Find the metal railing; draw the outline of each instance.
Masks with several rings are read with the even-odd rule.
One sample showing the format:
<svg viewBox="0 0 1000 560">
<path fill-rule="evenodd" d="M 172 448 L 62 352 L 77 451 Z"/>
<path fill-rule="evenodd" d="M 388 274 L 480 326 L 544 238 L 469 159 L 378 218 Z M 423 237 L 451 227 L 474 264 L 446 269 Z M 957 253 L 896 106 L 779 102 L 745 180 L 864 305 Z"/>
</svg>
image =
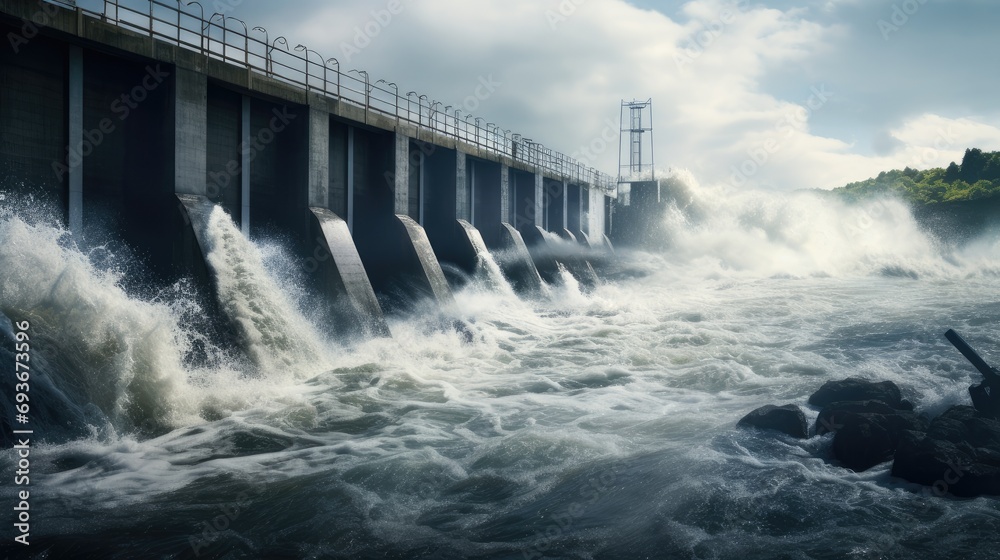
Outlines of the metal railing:
<svg viewBox="0 0 1000 560">
<path fill-rule="evenodd" d="M 211 13 L 206 20 L 205 8 L 197 1 L 190 2 L 158 0 L 104 0 L 103 14 L 77 6 L 81 14 L 184 48 L 199 52 L 203 55 L 363 108 L 367 117 L 370 111 L 433 133 L 453 138 L 504 158 L 536 167 L 567 179 L 584 182 L 613 194 L 618 182 L 612 177 L 559 152 L 491 123 L 480 124 L 485 120 L 449 106 L 443 111 L 437 108 L 441 103 L 412 91 L 402 96 L 398 84 L 382 79 L 372 81 L 367 71 L 354 69 L 343 71 L 337 58 L 328 58 L 302 44 L 292 47 L 284 36 L 271 38 L 267 30 L 260 26 L 250 27 L 243 21 L 220 12 Z"/>
</svg>

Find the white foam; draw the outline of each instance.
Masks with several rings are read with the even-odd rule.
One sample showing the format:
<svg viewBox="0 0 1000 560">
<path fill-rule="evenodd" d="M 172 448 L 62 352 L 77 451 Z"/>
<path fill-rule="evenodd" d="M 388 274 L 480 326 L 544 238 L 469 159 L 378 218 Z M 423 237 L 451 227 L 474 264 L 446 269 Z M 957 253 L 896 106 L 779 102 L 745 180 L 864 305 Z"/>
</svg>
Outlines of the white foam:
<svg viewBox="0 0 1000 560">
<path fill-rule="evenodd" d="M 267 273 L 260 250 L 242 235 L 229 216 L 221 207 L 215 207 L 211 213 L 206 229 L 207 256 L 206 260 L 213 272 L 222 309 L 237 326 L 245 340 L 248 353 L 263 376 L 273 379 L 289 379 L 309 377 L 330 368 L 321 340 L 315 328 L 307 322 L 288 294 L 299 290 L 298 286 L 283 288 Z"/>
<path fill-rule="evenodd" d="M 62 380 L 62 387 L 77 387 L 76 398 L 96 404 L 111 421 L 122 428 L 150 422 L 171 424 L 182 421 L 193 412 L 180 395 L 188 377 L 181 360 L 189 342 L 169 305 L 141 301 L 128 296 L 120 286 L 120 276 L 114 272 L 98 270 L 77 250 L 65 230 L 43 225 L 30 225 L 15 215 L 0 218 L 0 306 L 6 316 L 30 319 L 34 333 L 59 345 L 51 359 L 58 360 L 71 370 L 62 372 L 72 378 Z"/>
<path fill-rule="evenodd" d="M 903 277 L 952 276 L 968 273 L 970 267 L 995 267 L 1000 259 L 1000 249 L 996 244 L 975 246 L 967 255 L 951 255 L 920 228 L 906 204 L 896 199 L 888 198 L 849 203 L 837 196 L 807 191 L 788 193 L 741 190 L 726 186 L 700 186 L 689 177 L 682 203 L 671 206 L 662 218 L 669 241 L 668 255 L 672 266 L 687 265 L 686 272 L 697 272 L 700 278 L 707 275 L 768 277 L 773 275 L 810 276 L 822 275 L 841 276 L 895 275 Z"/>
</svg>

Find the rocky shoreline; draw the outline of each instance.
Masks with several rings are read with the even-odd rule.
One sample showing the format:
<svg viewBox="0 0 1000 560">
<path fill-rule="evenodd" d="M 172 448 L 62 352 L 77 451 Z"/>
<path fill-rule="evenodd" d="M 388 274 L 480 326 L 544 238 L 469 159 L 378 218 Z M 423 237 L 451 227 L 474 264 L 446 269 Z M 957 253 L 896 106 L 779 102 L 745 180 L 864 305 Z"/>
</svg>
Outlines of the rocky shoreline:
<svg viewBox="0 0 1000 560">
<path fill-rule="evenodd" d="M 771 430 L 801 439 L 833 433 L 832 458 L 842 467 L 861 472 L 892 460 L 891 475 L 915 483 L 934 487 L 938 494 L 950 493 L 961 498 L 985 495 L 1000 495 L 1000 421 L 969 406 L 953 406 L 934 419 L 914 410 L 913 404 L 903 398 L 901 389 L 891 381 L 876 382 L 853 377 L 842 380 L 827 382 L 809 398 L 808 404 L 821 410 L 811 430 L 802 408 L 794 404 L 763 406 L 749 413 L 738 422 L 738 427 Z"/>
</svg>

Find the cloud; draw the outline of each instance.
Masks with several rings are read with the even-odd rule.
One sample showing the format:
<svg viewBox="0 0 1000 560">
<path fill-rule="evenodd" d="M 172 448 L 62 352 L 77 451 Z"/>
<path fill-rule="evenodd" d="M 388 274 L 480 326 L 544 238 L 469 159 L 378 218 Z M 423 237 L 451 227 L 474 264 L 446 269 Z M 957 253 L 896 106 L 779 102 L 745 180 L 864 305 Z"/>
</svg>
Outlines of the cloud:
<svg viewBox="0 0 1000 560">
<path fill-rule="evenodd" d="M 932 114 L 924 114 L 906 122 L 897 129 L 891 131 L 891 135 L 904 146 L 896 152 L 896 157 L 905 161 L 907 165 L 917 168 L 936 167 L 943 167 L 954 161 L 960 163 L 966 147 L 978 147 L 988 150 L 1000 150 L 1000 128 L 968 118 L 951 119 Z"/>
<path fill-rule="evenodd" d="M 486 76 L 502 85 L 475 109 L 479 116 L 566 153 L 574 153 L 607 131 L 609 119 L 617 121 L 621 99 L 653 99 L 657 165 L 691 168 L 703 182 L 733 182 L 734 170 L 755 168 L 744 184 L 773 188 L 832 187 L 872 175 L 889 167 L 910 164 L 934 142 L 934 127 L 952 126 L 957 139 L 924 166 L 944 164 L 970 146 L 997 148 L 1000 115 L 990 94 L 999 86 L 997 75 L 976 62 L 991 48 L 991 30 L 1000 20 L 988 4 L 972 0 L 928 1 L 886 42 L 876 22 L 893 14 L 891 4 L 847 0 L 775 1 L 695 0 L 681 3 L 611 0 L 516 0 L 472 2 L 457 0 L 400 0 L 402 8 L 360 51 L 345 57 L 345 49 L 390 3 L 341 3 L 303 2 L 298 14 L 280 13 L 273 5 L 246 0 L 247 5 L 262 15 L 276 14 L 291 40 L 341 60 L 343 69 L 360 68 L 399 84 L 401 91 L 418 90 L 444 105 L 460 106 Z M 612 174 L 617 168 L 617 146 L 594 155 L 596 167 Z M 826 99 L 818 103 L 815 91 L 827 92 Z"/>
</svg>

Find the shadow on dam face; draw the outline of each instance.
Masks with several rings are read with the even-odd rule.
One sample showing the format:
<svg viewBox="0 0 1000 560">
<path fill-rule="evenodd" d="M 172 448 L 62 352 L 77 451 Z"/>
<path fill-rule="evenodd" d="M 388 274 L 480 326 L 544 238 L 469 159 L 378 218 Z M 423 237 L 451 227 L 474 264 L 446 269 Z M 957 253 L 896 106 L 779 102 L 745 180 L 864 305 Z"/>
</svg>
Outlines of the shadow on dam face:
<svg viewBox="0 0 1000 560">
<path fill-rule="evenodd" d="M 314 254 L 315 267 L 310 270 L 312 283 L 327 308 L 319 310 L 320 315 L 327 317 L 331 333 L 343 335 L 391 336 L 345 222 L 327 209 L 311 209 L 312 221 L 311 226 L 322 249 Z M 184 225 L 178 240 L 178 247 L 185 249 L 183 259 L 197 273 L 196 278 L 212 296 L 211 314 L 220 322 L 219 331 L 231 336 L 238 333 L 233 324 L 224 325 L 225 319 L 219 311 L 218 279 L 205 261 L 211 241 L 206 238 L 211 214 L 218 206 L 203 196 L 178 194 Z"/>
<path fill-rule="evenodd" d="M 495 254 L 501 268 L 515 290 L 520 293 L 536 294 L 542 291 L 542 280 L 523 238 L 519 231 L 507 223 L 501 223 L 500 244 L 503 248 Z"/>
<path fill-rule="evenodd" d="M 440 265 L 423 228 L 410 217 L 403 215 L 394 215 L 390 219 L 382 220 L 384 226 L 378 234 L 377 243 L 381 249 L 376 253 L 369 254 L 365 264 L 369 277 L 383 307 L 388 313 L 410 311 L 418 300 L 430 298 L 444 306 L 454 304 L 454 297 Z M 375 244 L 375 240 L 368 240 L 368 244 Z"/>
<path fill-rule="evenodd" d="M 561 235 L 546 231 L 540 226 L 526 226 L 521 232 L 528 250 L 541 278 L 547 283 L 552 284 L 561 282 L 559 269 L 560 265 L 573 275 L 584 287 L 594 288 L 600 280 L 589 260 L 598 256 L 596 253 L 580 245 L 568 231 L 563 228 Z"/>
<path fill-rule="evenodd" d="M 318 246 L 311 259 L 310 264 L 315 263 L 315 270 L 319 284 L 324 287 L 334 307 L 332 314 L 342 323 L 346 323 L 351 330 L 358 330 L 376 336 L 391 336 L 367 273 L 361 260 L 346 222 L 330 210 L 323 208 L 310 208 L 313 229 Z"/>
</svg>

